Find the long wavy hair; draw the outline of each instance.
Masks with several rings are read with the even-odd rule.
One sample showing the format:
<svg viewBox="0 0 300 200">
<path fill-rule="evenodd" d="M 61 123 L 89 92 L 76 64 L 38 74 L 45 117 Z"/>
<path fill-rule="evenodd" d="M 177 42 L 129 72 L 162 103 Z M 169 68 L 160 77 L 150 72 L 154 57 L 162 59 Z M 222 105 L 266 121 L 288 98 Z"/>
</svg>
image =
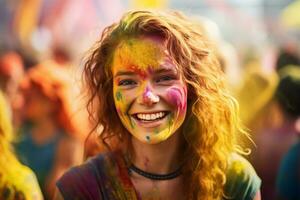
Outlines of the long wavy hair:
<svg viewBox="0 0 300 200">
<path fill-rule="evenodd" d="M 201 32 L 201 25 L 193 22 L 178 12 L 163 12 L 144 10 L 127 12 L 119 22 L 105 28 L 100 39 L 91 50 L 85 62 L 84 71 L 84 79 L 87 86 L 89 95 L 88 106 L 89 113 L 95 124 L 95 130 L 101 127 L 100 137 L 103 143 L 110 145 L 113 138 L 119 142 L 127 142 L 129 138 L 128 133 L 121 123 L 116 111 L 113 99 L 113 87 L 111 67 L 114 51 L 121 41 L 139 36 L 158 35 L 164 39 L 168 50 L 188 86 L 188 103 L 187 114 L 182 129 L 185 140 L 185 148 L 183 154 L 188 157 L 184 169 L 184 176 L 186 180 L 186 192 L 188 199 L 221 199 L 224 195 L 223 188 L 226 181 L 226 171 L 228 163 L 228 158 L 232 152 L 243 152 L 241 147 L 236 144 L 236 133 L 246 134 L 239 121 L 238 114 L 238 106 L 236 100 L 232 97 L 227 89 L 225 78 L 215 55 L 214 47 Z"/>
</svg>

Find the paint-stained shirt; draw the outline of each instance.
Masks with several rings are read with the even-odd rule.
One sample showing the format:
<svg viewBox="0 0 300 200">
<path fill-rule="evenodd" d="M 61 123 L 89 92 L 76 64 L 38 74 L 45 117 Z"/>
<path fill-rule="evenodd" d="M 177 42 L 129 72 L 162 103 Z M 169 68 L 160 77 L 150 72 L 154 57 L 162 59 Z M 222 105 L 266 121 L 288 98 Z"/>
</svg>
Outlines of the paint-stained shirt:
<svg viewBox="0 0 300 200">
<path fill-rule="evenodd" d="M 241 156 L 237 154 L 232 154 L 229 160 L 229 167 L 227 171 L 226 178 L 226 182 L 224 190 L 225 195 L 224 199 L 233 200 L 253 200 L 256 194 L 259 190 L 261 185 L 261 180 L 257 175 L 254 169 L 250 163 L 244 158 Z"/>
<path fill-rule="evenodd" d="M 101 154 L 88 160 L 85 164 L 72 168 L 61 177 L 57 182 L 57 186 L 60 192 L 65 200 L 138 200 L 138 196 L 130 179 L 127 168 L 126 163 L 121 155 L 121 154 L 109 152 L 111 153 Z"/>
<path fill-rule="evenodd" d="M 85 164 L 72 168 L 61 177 L 57 183 L 57 187 L 65 200 L 136 200 L 140 199 L 131 181 L 126 163 L 122 156 L 116 153 L 107 153 L 105 154 L 101 154 L 88 160 Z M 225 191 L 226 199 L 237 200 L 251 200 L 259 189 L 261 182 L 250 163 L 246 159 L 234 153 L 229 161 L 229 167 L 227 175 L 227 182 L 225 186 Z"/>
</svg>

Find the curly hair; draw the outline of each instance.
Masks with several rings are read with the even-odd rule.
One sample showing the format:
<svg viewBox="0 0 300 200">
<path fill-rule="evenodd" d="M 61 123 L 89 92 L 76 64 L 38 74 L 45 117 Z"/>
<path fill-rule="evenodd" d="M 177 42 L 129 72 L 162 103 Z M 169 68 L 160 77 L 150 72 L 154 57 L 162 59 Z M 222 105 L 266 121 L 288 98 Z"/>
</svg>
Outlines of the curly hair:
<svg viewBox="0 0 300 200">
<path fill-rule="evenodd" d="M 99 41 L 95 44 L 85 62 L 84 71 L 84 80 L 88 89 L 89 96 L 88 107 L 91 118 L 96 122 L 94 131 L 101 126 L 102 131 L 99 136 L 104 144 L 109 144 L 113 137 L 118 141 L 127 143 L 128 135 L 117 114 L 113 99 L 113 88 L 111 66 L 114 51 L 121 41 L 140 36 L 156 35 L 162 37 L 166 43 L 166 47 L 188 86 L 188 101 L 187 114 L 182 127 L 186 145 L 183 154 L 188 158 L 184 167 L 184 173 L 186 181 L 186 193 L 189 199 L 221 199 L 224 194 L 223 190 L 226 180 L 226 173 L 228 157 L 233 152 L 243 153 L 242 148 L 236 144 L 236 134 L 241 133 L 247 135 L 239 121 L 238 114 L 238 105 L 227 89 L 225 78 L 214 52 L 215 47 L 201 32 L 201 25 L 193 22 L 178 12 L 163 12 L 145 10 L 141 11 L 131 11 L 125 14 L 119 22 L 105 28 Z"/>
</svg>

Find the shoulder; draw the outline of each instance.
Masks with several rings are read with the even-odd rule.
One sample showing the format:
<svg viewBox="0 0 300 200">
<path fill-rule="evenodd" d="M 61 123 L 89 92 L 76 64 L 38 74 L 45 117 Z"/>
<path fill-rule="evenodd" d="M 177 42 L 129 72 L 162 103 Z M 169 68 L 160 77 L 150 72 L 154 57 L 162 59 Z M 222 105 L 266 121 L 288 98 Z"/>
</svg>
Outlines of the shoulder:
<svg viewBox="0 0 300 200">
<path fill-rule="evenodd" d="M 225 195 L 226 197 L 230 199 L 230 198 L 242 200 L 252 200 L 257 192 L 260 188 L 261 184 L 261 180 L 257 175 L 254 169 L 250 163 L 246 159 L 239 155 L 235 153 L 233 153 L 230 157 L 228 161 L 228 169 L 226 174 Z"/>
<path fill-rule="evenodd" d="M 36 177 L 34 173 L 27 167 L 23 165 L 16 165 L 11 167 L 13 168 L 13 173 L 7 172 L 4 176 L 6 180 L 6 184 L 2 185 L 0 183 L 1 186 L 7 189 L 13 193 L 20 194 L 24 195 L 26 199 L 36 199 L 38 200 L 43 199 L 41 191 Z M 1 172 L 0 175 L 1 177 Z"/>
<path fill-rule="evenodd" d="M 23 181 L 25 186 L 26 186 L 26 191 L 30 192 L 30 195 L 32 199 L 43 199 L 42 196 L 42 195 L 37 179 L 35 175 L 28 167 L 24 166 L 23 167 L 24 173 L 24 177 Z"/>
<path fill-rule="evenodd" d="M 100 154 L 90 159 L 81 165 L 70 168 L 57 182 L 57 186 L 64 199 L 71 199 L 74 197 L 80 197 L 84 199 L 91 196 L 97 199 L 102 193 L 101 189 L 104 185 L 103 181 L 107 180 L 109 175 L 107 172 L 107 168 L 111 168 L 112 162 L 112 156 L 110 152 L 105 154 Z"/>
</svg>

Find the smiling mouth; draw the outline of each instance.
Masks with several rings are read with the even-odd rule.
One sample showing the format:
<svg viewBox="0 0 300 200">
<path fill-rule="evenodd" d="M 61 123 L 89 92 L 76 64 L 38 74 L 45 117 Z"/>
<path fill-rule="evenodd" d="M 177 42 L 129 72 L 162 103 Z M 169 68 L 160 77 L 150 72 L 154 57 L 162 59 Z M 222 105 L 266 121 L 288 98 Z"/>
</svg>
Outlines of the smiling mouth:
<svg viewBox="0 0 300 200">
<path fill-rule="evenodd" d="M 153 122 L 161 120 L 165 118 L 169 113 L 168 111 L 159 111 L 161 112 L 149 113 L 141 113 L 133 114 L 132 116 L 137 120 L 143 122 Z"/>
</svg>

